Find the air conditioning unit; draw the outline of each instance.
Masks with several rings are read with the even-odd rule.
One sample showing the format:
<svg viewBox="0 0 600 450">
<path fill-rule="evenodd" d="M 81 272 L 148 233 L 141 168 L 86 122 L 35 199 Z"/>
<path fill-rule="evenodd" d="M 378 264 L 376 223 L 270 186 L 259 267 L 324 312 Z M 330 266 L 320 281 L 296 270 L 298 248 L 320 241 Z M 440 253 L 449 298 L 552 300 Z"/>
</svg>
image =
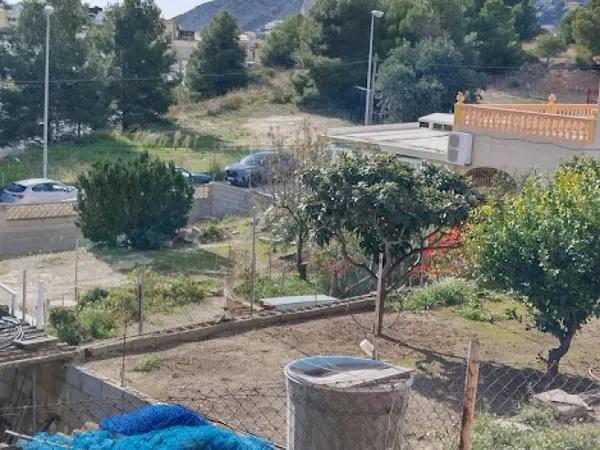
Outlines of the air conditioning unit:
<svg viewBox="0 0 600 450">
<path fill-rule="evenodd" d="M 472 153 L 473 137 L 470 133 L 455 132 L 451 132 L 449 136 L 447 156 L 448 162 L 452 164 L 466 166 L 471 164 L 472 160 Z"/>
</svg>

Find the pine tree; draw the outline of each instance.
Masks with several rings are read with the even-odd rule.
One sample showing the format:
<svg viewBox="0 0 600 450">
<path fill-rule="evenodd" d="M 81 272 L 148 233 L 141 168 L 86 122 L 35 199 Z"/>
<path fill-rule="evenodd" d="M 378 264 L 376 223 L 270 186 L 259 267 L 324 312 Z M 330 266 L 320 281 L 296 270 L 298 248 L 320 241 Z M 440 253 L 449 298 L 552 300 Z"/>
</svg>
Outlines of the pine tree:
<svg viewBox="0 0 600 450">
<path fill-rule="evenodd" d="M 225 11 L 216 15 L 206 28 L 202 34 L 202 40 L 190 59 L 186 73 L 186 85 L 193 92 L 203 97 L 210 97 L 224 94 L 232 89 L 245 86 L 248 78 L 244 51 L 239 44 L 239 38 L 240 30 L 236 18 L 229 13 Z"/>
<path fill-rule="evenodd" d="M 531 0 L 523 0 L 515 6 L 513 10 L 515 17 L 515 28 L 519 36 L 522 41 L 530 41 L 541 33 L 541 28 L 539 23 L 537 11 Z"/>
<path fill-rule="evenodd" d="M 153 0 L 126 0 L 109 8 L 103 36 L 99 38 L 102 44 L 109 47 L 102 50 L 107 54 L 113 54 L 110 75 L 112 83 L 111 92 L 116 102 L 122 126 L 125 130 L 157 120 L 166 112 L 172 101 L 172 84 L 169 80 L 170 68 L 175 61 L 170 49 L 168 39 L 164 33 L 164 26 L 160 17 L 160 10 Z"/>
<path fill-rule="evenodd" d="M 50 18 L 50 81 L 49 114 L 50 130 L 64 134 L 79 133 L 84 125 L 95 128 L 105 125 L 109 112 L 109 100 L 105 96 L 104 74 L 96 64 L 90 64 L 89 57 L 91 47 L 89 32 L 91 25 L 86 11 L 79 0 L 50 0 L 55 11 Z M 10 118 L 15 121 L 15 126 L 3 134 L 7 140 L 33 136 L 40 131 L 37 124 L 43 115 L 43 78 L 45 61 L 46 17 L 43 10 L 44 4 L 28 0 L 24 4 L 15 33 L 2 44 L 7 58 L 0 75 L 12 80 L 25 80 L 33 82 L 3 88 L 0 97 L 4 111 L 13 111 Z"/>
</svg>

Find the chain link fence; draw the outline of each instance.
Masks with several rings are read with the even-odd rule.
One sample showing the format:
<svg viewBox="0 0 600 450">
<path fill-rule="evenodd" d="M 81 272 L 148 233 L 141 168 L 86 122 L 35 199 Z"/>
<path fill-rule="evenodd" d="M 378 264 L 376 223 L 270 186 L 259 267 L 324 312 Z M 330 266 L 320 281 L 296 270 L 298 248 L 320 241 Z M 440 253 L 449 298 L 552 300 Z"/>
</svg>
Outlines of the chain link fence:
<svg viewBox="0 0 600 450">
<path fill-rule="evenodd" d="M 313 448 L 344 449 L 445 449 L 460 448 L 461 433 L 472 427 L 473 448 L 485 449 L 500 448 L 564 448 L 597 449 L 600 445 L 600 384 L 592 372 L 584 373 L 564 364 L 561 374 L 550 379 L 544 371 L 486 362 L 480 363 L 473 423 L 465 423 L 465 405 L 469 400 L 465 393 L 465 375 L 468 366 L 475 362 L 459 358 L 440 358 L 439 363 L 415 368 L 411 373 L 412 383 L 401 377 L 346 376 L 343 371 L 328 374 L 333 378 L 325 385 L 312 388 L 294 386 L 288 391 L 289 383 L 263 384 L 249 379 L 247 387 L 212 386 L 158 399 L 162 402 L 182 404 L 216 424 L 246 435 L 259 436 L 271 442 L 275 448 L 300 448 L 298 442 L 313 442 Z M 141 404 L 122 398 L 54 402 L 41 405 L 9 405 L 0 407 L 0 441 L 15 443 L 15 433 L 30 436 L 42 431 L 71 433 L 91 421 L 97 423 L 105 417 L 138 409 Z M 317 378 L 328 369 L 316 366 L 309 374 Z M 407 391 L 401 384 L 412 384 Z M 34 411 L 37 418 L 31 422 Z"/>
</svg>

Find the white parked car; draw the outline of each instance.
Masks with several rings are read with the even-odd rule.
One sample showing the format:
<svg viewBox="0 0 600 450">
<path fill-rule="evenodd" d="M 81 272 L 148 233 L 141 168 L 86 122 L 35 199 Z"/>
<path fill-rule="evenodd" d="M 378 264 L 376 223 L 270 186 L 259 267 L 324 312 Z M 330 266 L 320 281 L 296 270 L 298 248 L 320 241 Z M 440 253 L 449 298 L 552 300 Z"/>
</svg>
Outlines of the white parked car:
<svg viewBox="0 0 600 450">
<path fill-rule="evenodd" d="M 44 203 L 59 202 L 77 199 L 78 190 L 75 187 L 66 185 L 60 182 L 49 179 L 28 179 L 15 182 L 6 187 L 0 194 L 0 201 L 7 203 L 18 204 L 25 204 Z"/>
</svg>

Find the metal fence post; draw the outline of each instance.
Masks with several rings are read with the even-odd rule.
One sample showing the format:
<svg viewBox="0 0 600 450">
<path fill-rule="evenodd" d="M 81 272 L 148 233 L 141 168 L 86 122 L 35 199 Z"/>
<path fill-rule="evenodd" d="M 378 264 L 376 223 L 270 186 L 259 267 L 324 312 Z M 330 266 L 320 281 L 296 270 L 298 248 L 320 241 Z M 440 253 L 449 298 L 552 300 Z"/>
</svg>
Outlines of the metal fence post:
<svg viewBox="0 0 600 450">
<path fill-rule="evenodd" d="M 35 325 L 37 329 L 44 329 L 45 325 L 45 300 L 44 283 L 42 280 L 38 280 L 37 287 L 37 298 L 36 315 L 35 319 L 37 323 Z"/>
<path fill-rule="evenodd" d="M 478 339 L 472 339 L 469 344 L 466 373 L 461 432 L 459 450 L 472 450 L 472 431 L 475 412 L 480 362 L 480 345 Z"/>
<path fill-rule="evenodd" d="M 22 321 L 26 321 L 26 306 L 27 284 L 27 270 L 25 269 L 24 268 L 22 277 L 23 281 L 22 290 Z"/>
<path fill-rule="evenodd" d="M 139 314 L 138 333 L 141 334 L 143 333 L 144 311 L 144 302 L 146 283 L 146 267 L 147 266 L 143 265 L 140 272 L 138 282 L 138 294 L 139 310 Z"/>
</svg>

